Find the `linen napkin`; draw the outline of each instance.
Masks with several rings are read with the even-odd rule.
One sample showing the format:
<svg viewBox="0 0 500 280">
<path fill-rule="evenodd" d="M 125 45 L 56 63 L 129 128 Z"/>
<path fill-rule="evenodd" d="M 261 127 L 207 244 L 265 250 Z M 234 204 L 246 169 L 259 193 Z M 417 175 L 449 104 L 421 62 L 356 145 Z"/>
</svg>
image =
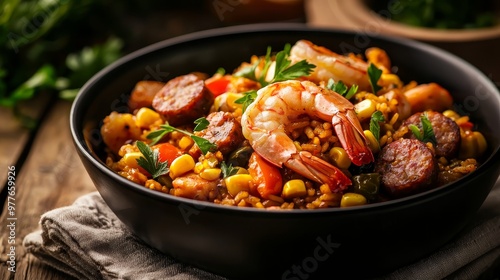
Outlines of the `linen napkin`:
<svg viewBox="0 0 500 280">
<path fill-rule="evenodd" d="M 26 249 L 42 261 L 61 271 L 80 279 L 221 279 L 225 278 L 179 262 L 150 247 L 128 231 L 108 207 L 97 192 L 93 192 L 77 199 L 72 205 L 52 210 L 42 215 L 40 222 L 41 230 L 28 234 L 24 239 L 23 244 Z M 476 279 L 492 273 L 492 268 L 500 266 L 500 179 L 479 211 L 474 222 L 455 239 L 430 256 L 415 263 L 386 275 L 380 279 Z"/>
</svg>

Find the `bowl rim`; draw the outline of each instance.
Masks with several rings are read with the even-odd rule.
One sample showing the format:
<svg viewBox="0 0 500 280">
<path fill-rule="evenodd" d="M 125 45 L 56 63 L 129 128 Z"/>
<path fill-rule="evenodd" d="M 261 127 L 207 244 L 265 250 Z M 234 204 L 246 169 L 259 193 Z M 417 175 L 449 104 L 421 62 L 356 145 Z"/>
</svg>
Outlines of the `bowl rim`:
<svg viewBox="0 0 500 280">
<path fill-rule="evenodd" d="M 463 187 L 472 181 L 475 176 L 480 176 L 491 168 L 497 168 L 497 177 L 500 172 L 493 159 L 500 154 L 500 148 L 496 147 L 492 153 L 474 172 L 465 176 L 458 181 L 416 194 L 387 201 L 358 206 L 329 208 L 309 210 L 309 209 L 278 210 L 262 209 L 250 207 L 235 207 L 223 205 L 176 196 L 148 189 L 121 176 L 110 169 L 101 161 L 95 158 L 89 150 L 83 135 L 84 124 L 77 123 L 79 114 L 81 119 L 87 112 L 80 112 L 79 104 L 84 102 L 86 94 L 103 78 L 119 70 L 123 67 L 149 53 L 178 44 L 215 37 L 232 36 L 253 33 L 290 31 L 295 32 L 322 32 L 355 36 L 357 32 L 346 30 L 324 27 L 313 27 L 300 23 L 257 23 L 210 29 L 191 33 L 167 39 L 147 46 L 127 54 L 98 72 L 83 85 L 72 104 L 70 112 L 70 130 L 74 144 L 81 157 L 85 157 L 88 162 L 105 174 L 134 192 L 168 203 L 181 204 L 198 209 L 210 210 L 216 212 L 231 212 L 240 214 L 261 215 L 276 215 L 283 217 L 290 215 L 319 215 L 326 214 L 330 215 L 371 211 L 385 211 L 397 208 L 406 208 L 432 200 L 440 196 L 446 195 L 457 188 Z M 369 35 L 370 37 L 389 42 L 409 46 L 431 53 L 442 58 L 459 67 L 463 67 L 474 74 L 482 83 L 488 91 L 496 92 L 496 98 L 500 104 L 500 92 L 488 78 L 472 64 L 446 51 L 430 45 L 410 39 L 385 35 Z M 78 131 L 79 126 L 82 131 Z"/>
</svg>

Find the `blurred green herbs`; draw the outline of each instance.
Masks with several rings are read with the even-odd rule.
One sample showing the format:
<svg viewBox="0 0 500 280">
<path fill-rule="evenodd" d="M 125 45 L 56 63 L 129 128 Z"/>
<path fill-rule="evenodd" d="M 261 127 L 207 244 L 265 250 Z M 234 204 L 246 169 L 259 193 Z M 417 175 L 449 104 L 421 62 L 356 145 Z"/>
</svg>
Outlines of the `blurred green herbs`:
<svg viewBox="0 0 500 280">
<path fill-rule="evenodd" d="M 465 29 L 490 27 L 499 23 L 496 21 L 494 8 L 496 0 L 398 0 L 400 12 L 393 15 L 394 20 L 410 25 L 422 27 L 445 29 Z"/>
<path fill-rule="evenodd" d="M 101 69 L 121 56 L 123 45 L 122 40 L 104 33 L 93 33 L 89 26 L 90 12 L 99 5 L 100 1 L 88 0 L 43 0 L 39 1 L 27 0 L 2 0 L 0 8 L 0 107 L 11 108 L 14 114 L 28 127 L 32 127 L 35 123 L 20 112 L 19 105 L 20 101 L 32 99 L 36 94 L 57 94 L 61 98 L 72 100 L 82 85 L 93 75 Z"/>
</svg>

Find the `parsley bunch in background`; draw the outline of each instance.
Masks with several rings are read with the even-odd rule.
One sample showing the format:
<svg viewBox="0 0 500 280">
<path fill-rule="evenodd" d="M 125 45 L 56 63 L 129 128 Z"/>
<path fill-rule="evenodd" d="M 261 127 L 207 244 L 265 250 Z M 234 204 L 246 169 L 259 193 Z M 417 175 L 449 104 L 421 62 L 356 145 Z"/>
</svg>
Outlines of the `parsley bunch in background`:
<svg viewBox="0 0 500 280">
<path fill-rule="evenodd" d="M 121 40 L 104 34 L 92 33 L 89 25 L 85 26 L 85 19 L 98 1 L 90 0 L 47 0 L 37 1 L 3 0 L 0 5 L 0 107 L 12 109 L 14 113 L 26 127 L 33 127 L 35 122 L 23 115 L 19 108 L 20 102 L 31 99 L 38 94 L 57 94 L 62 98 L 73 99 L 81 86 L 95 73 L 121 56 L 122 44 Z M 85 38 L 84 33 L 92 35 Z"/>
<path fill-rule="evenodd" d="M 410 25 L 424 27 L 446 29 L 457 29 L 478 28 L 489 27 L 499 23 L 495 17 L 494 10 L 497 0 L 400 0 L 398 3 L 400 12 L 393 14 L 395 20 Z M 375 2 L 377 6 L 384 2 L 386 8 L 390 1 L 383 1 L 381 2 Z"/>
</svg>

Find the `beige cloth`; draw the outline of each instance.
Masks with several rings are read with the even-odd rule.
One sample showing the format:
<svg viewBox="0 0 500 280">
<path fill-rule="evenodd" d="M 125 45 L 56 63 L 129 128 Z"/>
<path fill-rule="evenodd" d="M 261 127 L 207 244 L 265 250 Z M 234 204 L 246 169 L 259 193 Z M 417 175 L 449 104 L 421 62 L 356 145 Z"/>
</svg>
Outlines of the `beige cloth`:
<svg viewBox="0 0 500 280">
<path fill-rule="evenodd" d="M 149 247 L 128 231 L 106 205 L 99 194 L 95 192 L 81 197 L 73 205 L 49 211 L 42 216 L 40 222 L 42 229 L 26 236 L 23 243 L 26 249 L 42 261 L 61 271 L 80 279 L 224 279 L 224 278 L 179 262 Z M 429 257 L 387 275 L 381 279 L 475 279 L 488 276 L 495 267 L 498 273 L 500 265 L 500 180 L 496 185 L 477 214 L 477 218 L 473 224 L 455 239 Z"/>
</svg>

